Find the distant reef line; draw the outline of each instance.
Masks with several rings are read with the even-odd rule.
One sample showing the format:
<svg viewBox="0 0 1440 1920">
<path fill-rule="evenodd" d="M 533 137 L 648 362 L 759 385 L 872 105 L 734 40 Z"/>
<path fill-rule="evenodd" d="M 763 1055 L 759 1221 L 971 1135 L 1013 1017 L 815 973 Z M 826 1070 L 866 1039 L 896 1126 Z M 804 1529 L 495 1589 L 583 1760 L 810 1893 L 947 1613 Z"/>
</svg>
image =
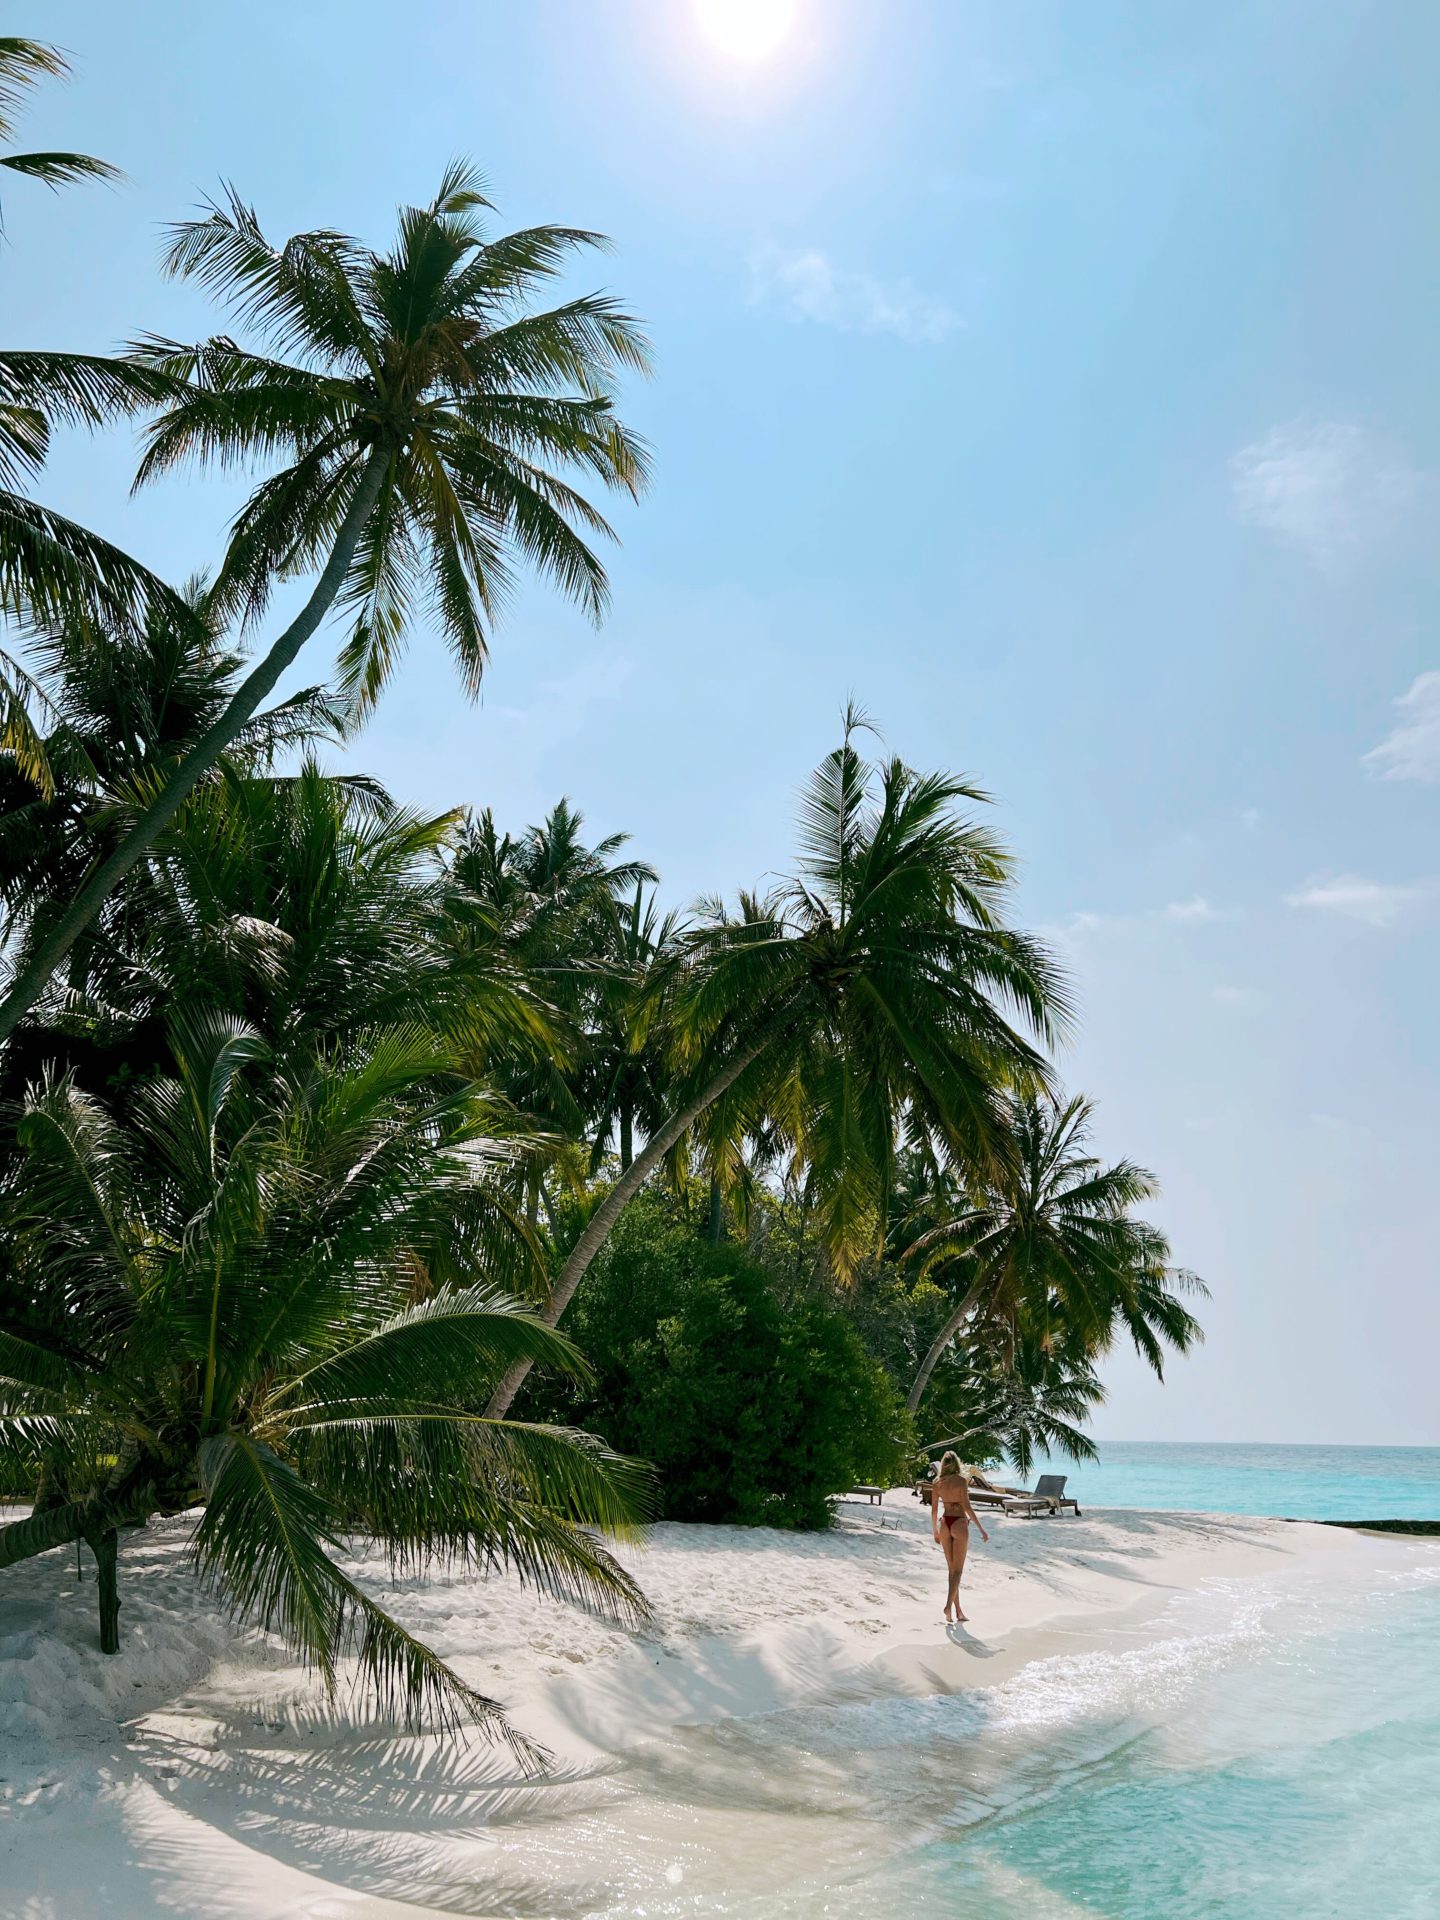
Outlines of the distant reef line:
<svg viewBox="0 0 1440 1920">
<path fill-rule="evenodd" d="M 1440 1519 L 1378 1519 L 1370 1520 L 1326 1519 L 1321 1524 L 1367 1532 L 1430 1536 L 1440 1536 Z"/>
</svg>

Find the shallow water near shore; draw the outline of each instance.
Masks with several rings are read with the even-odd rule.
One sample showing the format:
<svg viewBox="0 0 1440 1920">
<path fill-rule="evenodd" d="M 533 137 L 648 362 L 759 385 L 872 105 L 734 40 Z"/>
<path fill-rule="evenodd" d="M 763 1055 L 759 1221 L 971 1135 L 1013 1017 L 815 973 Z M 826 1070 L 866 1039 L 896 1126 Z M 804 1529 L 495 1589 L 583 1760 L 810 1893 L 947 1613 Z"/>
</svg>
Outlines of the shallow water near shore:
<svg viewBox="0 0 1440 1920">
<path fill-rule="evenodd" d="M 1374 1571 L 1349 1588 L 1309 1573 L 1268 1582 L 1217 1584 L 1177 1602 L 1131 1646 L 1041 1659 L 1001 1686 L 930 1699 L 883 1699 L 782 1713 L 689 1733 L 637 1757 L 611 1785 L 611 1804 L 565 1823 L 568 1864 L 611 1880 L 610 1898 L 567 1910 L 592 1916 L 708 1916 L 938 1920 L 1279 1920 L 1293 1915 L 1426 1920 L 1440 1908 L 1440 1828 L 1432 1814 L 1440 1730 L 1440 1555 L 1417 1552 L 1413 1564 Z"/>
</svg>

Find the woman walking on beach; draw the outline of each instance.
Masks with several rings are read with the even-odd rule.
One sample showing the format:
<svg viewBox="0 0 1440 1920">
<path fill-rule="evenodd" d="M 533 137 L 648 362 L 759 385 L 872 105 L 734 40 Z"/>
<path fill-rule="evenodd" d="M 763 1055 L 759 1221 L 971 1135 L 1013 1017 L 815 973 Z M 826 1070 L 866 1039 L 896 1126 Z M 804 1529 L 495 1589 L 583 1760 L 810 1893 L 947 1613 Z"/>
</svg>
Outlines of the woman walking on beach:
<svg viewBox="0 0 1440 1920">
<path fill-rule="evenodd" d="M 945 1618 L 947 1622 L 963 1622 L 967 1618 L 960 1605 L 959 1589 L 968 1547 L 969 1527 L 972 1522 L 979 1528 L 982 1540 L 988 1541 L 988 1534 L 971 1504 L 968 1484 L 958 1455 L 948 1450 L 942 1457 L 931 1500 L 932 1526 L 936 1542 L 941 1545 L 947 1562 L 948 1582 Z"/>
</svg>

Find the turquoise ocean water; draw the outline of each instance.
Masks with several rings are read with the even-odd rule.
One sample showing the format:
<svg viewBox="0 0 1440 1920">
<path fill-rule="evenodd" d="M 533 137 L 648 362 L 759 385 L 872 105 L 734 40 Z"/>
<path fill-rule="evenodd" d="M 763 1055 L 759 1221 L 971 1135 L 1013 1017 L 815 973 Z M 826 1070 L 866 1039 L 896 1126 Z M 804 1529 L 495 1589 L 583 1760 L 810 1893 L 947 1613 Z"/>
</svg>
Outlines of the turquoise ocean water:
<svg viewBox="0 0 1440 1920">
<path fill-rule="evenodd" d="M 915 1784 L 906 1810 L 929 1814 L 931 1829 L 876 1872 L 781 1907 L 804 1920 L 833 1912 L 864 1920 L 902 1912 L 911 1920 L 1379 1920 L 1432 1920 L 1440 1911 L 1440 1551 L 1413 1548 L 1343 1588 L 1309 1577 L 1258 1590 L 1212 1591 L 1179 1608 L 1137 1649 L 1032 1665 L 1006 1687 L 925 1703 L 891 1703 L 886 1713 L 900 1766 Z"/>
<path fill-rule="evenodd" d="M 1137 1443 L 1101 1443 L 1099 1463 L 1047 1462 L 1042 1469 L 1067 1473 L 1071 1491 L 1098 1506 L 1245 1514 L 1310 1519 L 1440 1519 L 1440 1448 L 1385 1448 Z"/>
<path fill-rule="evenodd" d="M 733 1920 L 1223 1920 L 1436 1920 L 1440 1893 L 1440 1540 L 1337 1535 L 1334 1552 L 1278 1561 L 1262 1573 L 1176 1594 L 1161 1614 L 1130 1635 L 1073 1633 L 1073 1649 L 1031 1663 L 1001 1685 L 983 1685 L 985 1640 L 974 1641 L 979 1686 L 930 1698 L 869 1697 L 692 1730 L 638 1765 L 648 1841 L 674 1862 L 660 1885 L 632 1850 L 639 1886 L 595 1915 L 724 1916 Z M 1102 1467 L 1067 1468 L 1086 1505 L 1321 1517 L 1440 1517 L 1440 1451 L 1131 1445 L 1105 1447 Z M 1047 1521 L 1054 1544 L 1085 1559 L 1086 1522 Z"/>
</svg>

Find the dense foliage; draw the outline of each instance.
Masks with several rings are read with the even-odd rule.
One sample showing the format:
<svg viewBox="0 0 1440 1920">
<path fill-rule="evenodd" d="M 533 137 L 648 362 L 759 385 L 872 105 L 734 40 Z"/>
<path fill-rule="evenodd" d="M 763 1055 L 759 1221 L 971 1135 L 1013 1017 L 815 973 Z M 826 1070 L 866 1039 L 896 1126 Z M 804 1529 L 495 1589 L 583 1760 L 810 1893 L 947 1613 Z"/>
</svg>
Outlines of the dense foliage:
<svg viewBox="0 0 1440 1920">
<path fill-rule="evenodd" d="M 786 1300 L 773 1272 L 743 1246 L 702 1239 L 683 1205 L 654 1196 L 637 1201 L 614 1231 L 566 1325 L 594 1369 L 587 1381 L 548 1384 L 529 1401 L 603 1434 L 612 1446 L 655 1463 L 664 1515 L 675 1519 L 812 1528 L 829 1525 L 831 1496 L 861 1481 L 891 1484 L 907 1475 L 915 1441 L 901 1395 L 838 1301 L 815 1293 Z"/>
</svg>

